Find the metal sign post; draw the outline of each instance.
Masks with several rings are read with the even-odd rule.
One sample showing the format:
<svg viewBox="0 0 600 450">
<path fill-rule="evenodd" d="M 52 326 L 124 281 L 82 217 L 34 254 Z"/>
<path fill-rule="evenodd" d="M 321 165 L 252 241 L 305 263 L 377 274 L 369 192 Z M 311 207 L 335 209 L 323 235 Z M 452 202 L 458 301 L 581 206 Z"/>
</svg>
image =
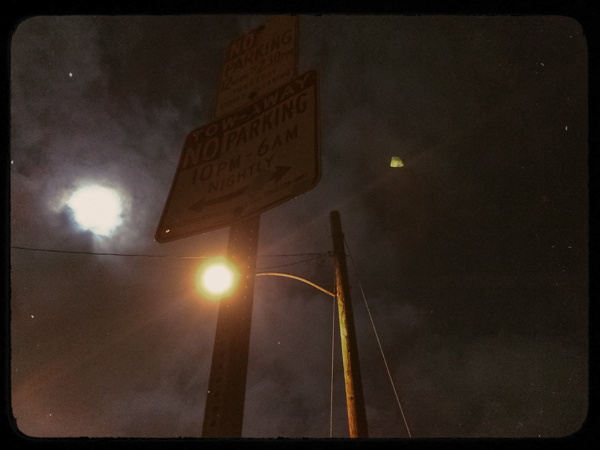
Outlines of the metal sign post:
<svg viewBox="0 0 600 450">
<path fill-rule="evenodd" d="M 240 284 L 232 296 L 221 300 L 218 316 L 202 433 L 203 438 L 240 438 L 242 433 L 243 417 L 250 336 L 257 247 L 260 215 L 232 224 L 229 235 L 227 257 L 240 269 Z"/>
</svg>

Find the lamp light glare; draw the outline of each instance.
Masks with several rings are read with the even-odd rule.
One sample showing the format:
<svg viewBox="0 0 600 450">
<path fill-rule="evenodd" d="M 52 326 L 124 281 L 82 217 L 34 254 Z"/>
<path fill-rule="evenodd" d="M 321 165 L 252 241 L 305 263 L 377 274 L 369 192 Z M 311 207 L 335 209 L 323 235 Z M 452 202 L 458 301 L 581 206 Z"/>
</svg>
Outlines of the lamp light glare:
<svg viewBox="0 0 600 450">
<path fill-rule="evenodd" d="M 221 294 L 230 288 L 233 280 L 233 276 L 230 269 L 222 264 L 209 267 L 204 273 L 202 277 L 202 281 L 207 290 L 216 294 Z"/>
<path fill-rule="evenodd" d="M 239 273 L 233 264 L 225 258 L 216 258 L 206 261 L 199 269 L 196 278 L 196 286 L 199 292 L 206 298 L 213 300 L 219 300 L 232 294 L 236 288 L 239 278 Z"/>
</svg>

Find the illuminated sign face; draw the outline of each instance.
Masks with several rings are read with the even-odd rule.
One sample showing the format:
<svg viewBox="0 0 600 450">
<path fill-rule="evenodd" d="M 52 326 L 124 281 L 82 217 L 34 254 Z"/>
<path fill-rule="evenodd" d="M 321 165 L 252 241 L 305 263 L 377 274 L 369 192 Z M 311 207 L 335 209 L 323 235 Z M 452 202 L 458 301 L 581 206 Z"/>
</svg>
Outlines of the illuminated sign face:
<svg viewBox="0 0 600 450">
<path fill-rule="evenodd" d="M 263 25 L 232 41 L 226 49 L 224 61 L 217 91 L 214 117 L 221 117 L 245 106 L 258 98 L 295 78 L 297 74 L 298 48 L 298 18 L 293 16 L 276 16 Z"/>
<path fill-rule="evenodd" d="M 155 237 L 157 242 L 165 242 L 229 226 L 234 222 L 265 211 L 312 189 L 318 182 L 321 174 L 318 117 L 318 80 L 316 71 L 310 71 L 257 100 L 249 106 L 194 130 L 187 136 L 170 192 Z"/>
</svg>

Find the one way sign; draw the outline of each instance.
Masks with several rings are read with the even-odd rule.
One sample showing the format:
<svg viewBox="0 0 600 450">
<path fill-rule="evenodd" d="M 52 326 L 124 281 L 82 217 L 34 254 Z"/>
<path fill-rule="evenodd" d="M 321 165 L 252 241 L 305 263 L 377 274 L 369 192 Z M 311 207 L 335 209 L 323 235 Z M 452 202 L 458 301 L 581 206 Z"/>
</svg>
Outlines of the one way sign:
<svg viewBox="0 0 600 450">
<path fill-rule="evenodd" d="M 318 182 L 321 174 L 318 117 L 318 80 L 316 71 L 309 71 L 289 83 L 259 99 L 249 106 L 193 131 L 187 136 L 170 192 L 155 236 L 156 242 L 166 242 L 229 226 L 234 222 L 265 211 L 312 189 Z"/>
</svg>

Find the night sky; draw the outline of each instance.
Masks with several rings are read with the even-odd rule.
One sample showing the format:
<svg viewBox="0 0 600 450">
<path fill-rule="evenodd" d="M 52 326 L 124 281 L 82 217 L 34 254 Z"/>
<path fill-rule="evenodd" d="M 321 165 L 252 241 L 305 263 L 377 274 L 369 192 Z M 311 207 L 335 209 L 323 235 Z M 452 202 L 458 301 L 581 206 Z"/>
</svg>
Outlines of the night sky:
<svg viewBox="0 0 600 450">
<path fill-rule="evenodd" d="M 370 437 L 408 437 L 361 293 L 362 285 L 412 437 L 552 437 L 569 435 L 582 427 L 588 407 L 588 48 L 582 27 L 572 18 L 556 16 L 303 16 L 299 18 L 299 74 L 313 69 L 319 73 L 322 176 L 316 188 L 261 215 L 257 267 L 301 276 L 331 290 L 334 280 L 329 212 L 338 209 L 352 259 L 348 263 Z M 225 47 L 233 39 L 267 21 L 269 16 L 46 16 L 27 19 L 16 28 L 10 47 L 10 245 L 63 252 L 11 249 L 10 371 L 12 412 L 21 433 L 37 437 L 200 437 L 219 304 L 203 298 L 194 288 L 194 275 L 203 258 L 226 253 L 228 228 L 166 243 L 153 240 L 187 133 L 210 121 Z M 305 284 L 284 278 L 258 277 L 255 287 L 243 437 L 330 437 L 332 298 Z M 115 188 L 124 200 L 123 222 L 108 238 L 80 229 L 65 202 L 77 188 L 91 183 Z M 333 391 L 333 437 L 349 436 L 339 340 L 336 333 Z M 404 168 L 389 167 L 393 155 L 403 159 Z"/>
</svg>

